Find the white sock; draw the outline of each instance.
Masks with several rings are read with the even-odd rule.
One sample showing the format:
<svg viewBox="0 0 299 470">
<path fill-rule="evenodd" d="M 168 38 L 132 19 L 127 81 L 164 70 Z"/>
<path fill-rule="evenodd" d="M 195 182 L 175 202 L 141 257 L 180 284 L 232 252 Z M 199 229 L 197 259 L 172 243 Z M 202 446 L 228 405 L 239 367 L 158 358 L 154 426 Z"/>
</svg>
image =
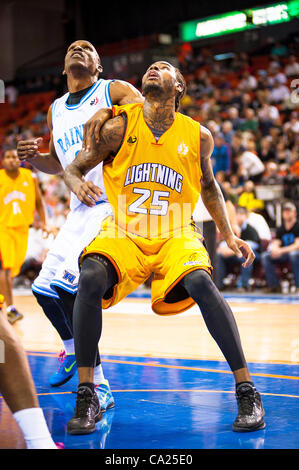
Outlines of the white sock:
<svg viewBox="0 0 299 470">
<path fill-rule="evenodd" d="M 95 367 L 94 372 L 94 383 L 96 384 L 105 383 L 105 379 L 102 368 L 101 364 L 99 364 L 99 365 Z"/>
<path fill-rule="evenodd" d="M 15 412 L 13 415 L 17 423 L 22 430 L 27 447 L 27 449 L 57 449 L 48 429 L 43 412 L 41 408 L 28 408 Z"/>
<path fill-rule="evenodd" d="M 75 354 L 74 341 L 74 339 L 69 339 L 71 340 L 64 340 L 63 343 L 66 354 L 67 355 Z"/>
</svg>

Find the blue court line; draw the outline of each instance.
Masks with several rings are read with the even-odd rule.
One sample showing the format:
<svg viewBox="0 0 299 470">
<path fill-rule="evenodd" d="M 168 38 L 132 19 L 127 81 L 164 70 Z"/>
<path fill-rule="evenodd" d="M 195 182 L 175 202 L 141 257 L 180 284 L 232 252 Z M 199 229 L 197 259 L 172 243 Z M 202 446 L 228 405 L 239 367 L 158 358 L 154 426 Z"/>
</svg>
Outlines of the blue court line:
<svg viewBox="0 0 299 470">
<path fill-rule="evenodd" d="M 252 433 L 232 433 L 232 424 L 237 412 L 233 377 L 228 373 L 230 369 L 225 361 L 208 361 L 204 360 L 122 356 L 107 355 L 102 357 L 105 375 L 108 379 L 115 398 L 116 407 L 104 413 L 103 418 L 97 425 L 96 431 L 90 435 L 72 436 L 66 433 L 66 423 L 74 414 L 75 398 L 71 391 L 76 390 L 78 383 L 77 375 L 59 389 L 51 388 L 48 383 L 49 377 L 57 368 L 56 353 L 46 352 L 28 352 L 28 358 L 36 386 L 37 393 L 49 427 L 55 441 L 64 442 L 66 449 L 226 449 L 271 449 L 298 448 L 299 438 L 299 410 L 298 391 L 299 365 L 258 363 L 249 363 L 250 373 L 259 374 L 253 379 L 262 396 L 266 413 L 266 429 Z M 2 410 L 5 425 L 0 426 L 0 447 L 14 441 L 18 445 L 13 435 L 15 431 L 8 421 L 5 406 Z M 290 376 L 290 380 L 281 378 Z"/>
</svg>

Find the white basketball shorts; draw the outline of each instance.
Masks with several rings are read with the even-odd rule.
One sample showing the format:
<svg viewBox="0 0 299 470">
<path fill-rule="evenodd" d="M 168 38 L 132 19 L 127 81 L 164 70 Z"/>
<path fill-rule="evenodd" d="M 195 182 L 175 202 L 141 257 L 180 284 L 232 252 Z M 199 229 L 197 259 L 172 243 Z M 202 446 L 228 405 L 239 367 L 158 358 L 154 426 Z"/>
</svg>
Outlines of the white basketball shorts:
<svg viewBox="0 0 299 470">
<path fill-rule="evenodd" d="M 59 298 L 55 288 L 57 286 L 73 294 L 77 293 L 79 278 L 79 270 L 78 259 L 82 251 L 97 235 L 100 229 L 101 224 L 104 219 L 112 214 L 112 210 L 110 204 L 105 201 L 100 201 L 96 206 L 89 207 L 82 204 L 74 210 L 69 213 L 65 222 L 61 228 L 50 249 L 43 264 L 39 275 L 35 280 L 32 286 L 33 291 L 50 297 Z"/>
</svg>

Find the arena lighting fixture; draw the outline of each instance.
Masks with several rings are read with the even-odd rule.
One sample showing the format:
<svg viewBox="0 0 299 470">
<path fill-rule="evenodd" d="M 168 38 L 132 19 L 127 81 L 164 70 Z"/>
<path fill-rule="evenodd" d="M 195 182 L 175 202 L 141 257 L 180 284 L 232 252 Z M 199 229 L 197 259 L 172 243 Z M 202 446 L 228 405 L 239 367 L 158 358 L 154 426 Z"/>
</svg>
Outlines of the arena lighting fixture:
<svg viewBox="0 0 299 470">
<path fill-rule="evenodd" d="M 293 1 L 275 4 L 262 8 L 257 8 L 239 11 L 235 11 L 224 14 L 211 17 L 201 20 L 196 20 L 185 22 L 180 25 L 181 41 L 189 41 L 238 32 L 264 26 L 286 22 L 290 21 L 294 18 L 299 17 L 299 0 L 291 0 Z"/>
</svg>

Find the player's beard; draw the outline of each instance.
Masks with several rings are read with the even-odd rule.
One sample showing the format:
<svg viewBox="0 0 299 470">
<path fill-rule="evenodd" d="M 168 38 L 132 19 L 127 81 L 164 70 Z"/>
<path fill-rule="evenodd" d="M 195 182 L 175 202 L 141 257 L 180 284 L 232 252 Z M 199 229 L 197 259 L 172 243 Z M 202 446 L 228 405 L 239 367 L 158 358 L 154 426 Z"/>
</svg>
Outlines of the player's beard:
<svg viewBox="0 0 299 470">
<path fill-rule="evenodd" d="M 170 84 L 166 83 L 165 82 L 163 88 L 160 83 L 148 82 L 147 82 L 143 85 L 142 90 L 142 92 L 145 97 L 147 96 L 151 96 L 154 98 L 167 98 L 171 95 L 172 87 Z"/>
</svg>

